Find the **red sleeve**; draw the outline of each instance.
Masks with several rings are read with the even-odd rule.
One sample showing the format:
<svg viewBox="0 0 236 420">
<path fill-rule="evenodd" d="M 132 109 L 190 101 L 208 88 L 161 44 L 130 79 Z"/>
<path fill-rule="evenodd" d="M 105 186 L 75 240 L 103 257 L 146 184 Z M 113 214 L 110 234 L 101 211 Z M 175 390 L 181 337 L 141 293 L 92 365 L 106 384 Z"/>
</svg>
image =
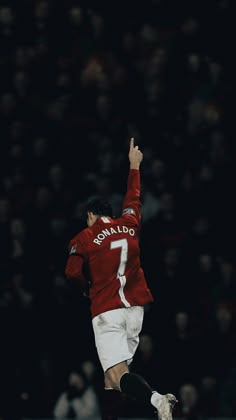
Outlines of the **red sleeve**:
<svg viewBox="0 0 236 420">
<path fill-rule="evenodd" d="M 127 191 L 123 202 L 122 211 L 122 216 L 126 216 L 132 217 L 137 224 L 140 225 L 141 217 L 141 211 L 140 188 L 140 171 L 135 169 L 131 169 L 129 173 L 127 185 Z"/>
<path fill-rule="evenodd" d="M 83 272 L 84 257 L 82 252 L 81 251 L 79 244 L 72 240 L 69 245 L 69 255 L 66 263 L 65 274 L 68 279 L 73 279 L 78 281 L 81 288 L 83 292 L 87 292 L 88 286 L 88 284 L 84 275 Z"/>
</svg>

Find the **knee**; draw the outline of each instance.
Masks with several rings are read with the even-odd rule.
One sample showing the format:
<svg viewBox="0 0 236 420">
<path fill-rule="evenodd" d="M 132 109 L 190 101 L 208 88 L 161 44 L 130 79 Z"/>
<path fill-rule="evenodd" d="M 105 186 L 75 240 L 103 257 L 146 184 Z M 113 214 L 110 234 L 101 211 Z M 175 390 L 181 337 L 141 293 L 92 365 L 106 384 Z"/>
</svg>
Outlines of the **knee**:
<svg viewBox="0 0 236 420">
<path fill-rule="evenodd" d="M 108 390 L 114 389 L 118 389 L 117 386 L 116 382 L 112 380 L 109 378 L 108 377 L 106 374 L 104 380 L 105 389 Z"/>
<path fill-rule="evenodd" d="M 105 375 L 105 386 L 106 388 L 110 388 L 118 390 L 120 389 L 119 384 L 120 382 L 120 378 L 118 373 L 111 371 L 107 371 Z"/>
<path fill-rule="evenodd" d="M 129 371 L 127 365 L 125 366 L 114 366 L 114 367 L 109 369 L 105 374 L 105 386 L 106 388 L 110 388 L 118 390 L 120 390 L 120 382 L 121 376 L 125 373 Z"/>
</svg>

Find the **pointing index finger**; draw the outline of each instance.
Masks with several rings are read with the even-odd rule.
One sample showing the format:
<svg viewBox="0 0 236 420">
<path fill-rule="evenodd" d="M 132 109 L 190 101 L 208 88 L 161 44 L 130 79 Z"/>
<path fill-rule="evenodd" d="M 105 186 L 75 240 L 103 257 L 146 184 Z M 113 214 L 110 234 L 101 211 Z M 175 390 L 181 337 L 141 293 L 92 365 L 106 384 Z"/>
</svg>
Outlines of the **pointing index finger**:
<svg viewBox="0 0 236 420">
<path fill-rule="evenodd" d="M 134 137 L 131 137 L 130 142 L 130 149 L 134 148 Z"/>
</svg>

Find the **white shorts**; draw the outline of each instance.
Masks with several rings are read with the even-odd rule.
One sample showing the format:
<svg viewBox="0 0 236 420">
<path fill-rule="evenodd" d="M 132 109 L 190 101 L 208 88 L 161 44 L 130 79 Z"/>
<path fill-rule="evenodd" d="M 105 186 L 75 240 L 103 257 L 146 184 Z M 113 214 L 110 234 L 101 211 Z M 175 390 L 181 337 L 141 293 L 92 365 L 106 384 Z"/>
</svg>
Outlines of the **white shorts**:
<svg viewBox="0 0 236 420">
<path fill-rule="evenodd" d="M 104 371 L 105 372 L 113 366 L 126 360 L 129 365 L 131 363 L 139 342 L 139 335 L 142 328 L 144 313 L 144 308 L 141 306 L 134 306 L 127 308 L 120 308 L 108 311 L 94 317 L 92 321 L 97 351 L 100 362 Z"/>
</svg>

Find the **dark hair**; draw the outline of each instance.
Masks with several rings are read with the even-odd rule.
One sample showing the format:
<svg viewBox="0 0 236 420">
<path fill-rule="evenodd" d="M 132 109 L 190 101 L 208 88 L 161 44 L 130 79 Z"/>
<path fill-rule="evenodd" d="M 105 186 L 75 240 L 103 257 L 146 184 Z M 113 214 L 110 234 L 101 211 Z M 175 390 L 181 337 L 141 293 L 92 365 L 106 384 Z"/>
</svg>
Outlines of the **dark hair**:
<svg viewBox="0 0 236 420">
<path fill-rule="evenodd" d="M 111 204 L 109 202 L 100 200 L 101 199 L 93 199 L 86 204 L 86 215 L 88 211 L 89 212 L 93 212 L 96 215 L 100 216 L 104 216 L 113 217 L 113 212 Z"/>
</svg>

